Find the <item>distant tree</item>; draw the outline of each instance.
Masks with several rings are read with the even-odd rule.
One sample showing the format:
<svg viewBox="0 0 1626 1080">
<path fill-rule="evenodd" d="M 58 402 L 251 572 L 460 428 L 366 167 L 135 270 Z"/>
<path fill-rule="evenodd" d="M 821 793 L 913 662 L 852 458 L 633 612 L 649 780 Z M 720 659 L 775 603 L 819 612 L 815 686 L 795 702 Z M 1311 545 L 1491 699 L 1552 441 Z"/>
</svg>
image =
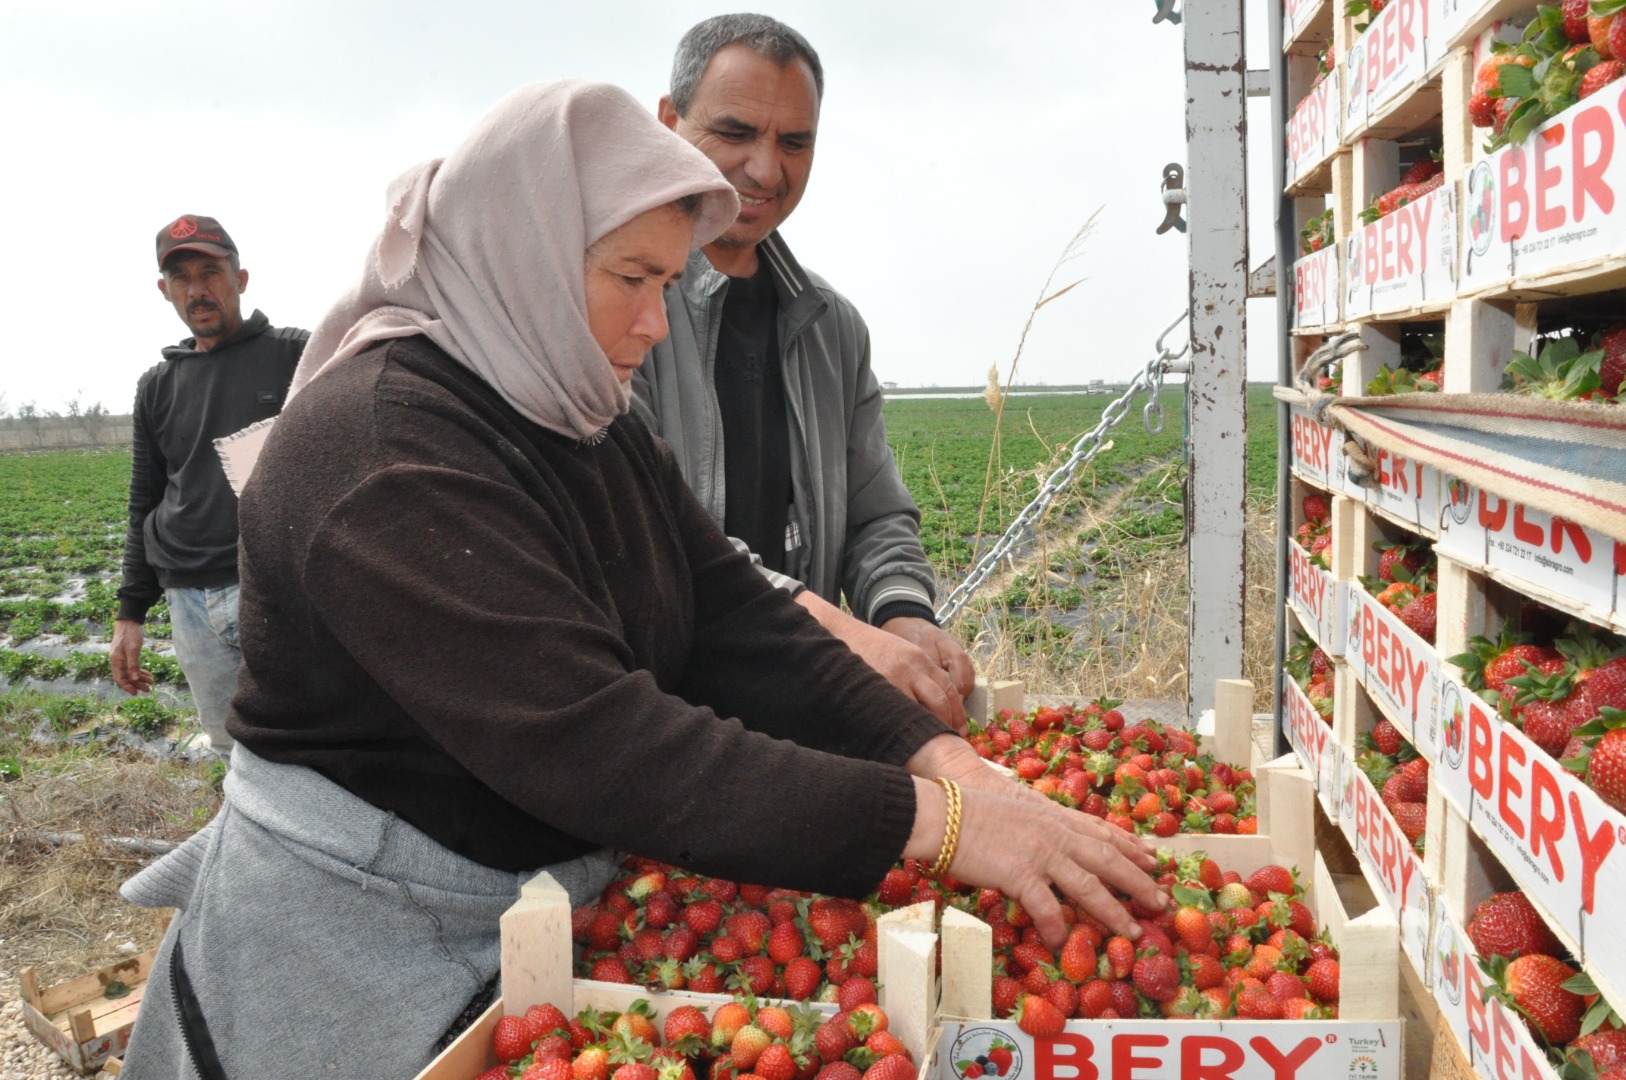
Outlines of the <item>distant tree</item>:
<svg viewBox="0 0 1626 1080">
<path fill-rule="evenodd" d="M 35 445 L 42 446 L 44 442 L 44 418 L 40 413 L 33 401 L 28 401 L 19 406 L 17 410 L 17 417 L 31 434 Z"/>
<path fill-rule="evenodd" d="M 92 444 L 97 443 L 109 415 L 105 407 L 99 402 L 86 406 L 81 404 L 79 392 L 66 405 L 68 417 L 76 421 L 88 442 Z"/>
</svg>

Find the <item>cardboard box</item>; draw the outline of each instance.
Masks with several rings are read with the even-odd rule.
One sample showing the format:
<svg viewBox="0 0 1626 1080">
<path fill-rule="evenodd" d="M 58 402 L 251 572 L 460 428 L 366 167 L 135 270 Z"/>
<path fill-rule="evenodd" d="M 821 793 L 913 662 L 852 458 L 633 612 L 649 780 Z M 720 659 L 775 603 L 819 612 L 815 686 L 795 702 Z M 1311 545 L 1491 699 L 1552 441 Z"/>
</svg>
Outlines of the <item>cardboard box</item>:
<svg viewBox="0 0 1626 1080">
<path fill-rule="evenodd" d="M 1407 203 L 1374 222 L 1353 231 L 1343 242 L 1343 311 L 1348 320 L 1375 314 L 1392 314 L 1429 305 L 1441 305 L 1455 299 L 1456 219 L 1455 186 L 1447 183 L 1414 202 Z M 1391 7 L 1402 8 L 1409 0 L 1395 0 Z M 1375 22 L 1391 14 L 1388 8 Z"/>
<path fill-rule="evenodd" d="M 1346 583 L 1336 580 L 1330 573 L 1311 563 L 1307 552 L 1297 542 L 1289 542 L 1290 604 L 1307 632 L 1330 657 L 1342 657 L 1346 644 Z"/>
<path fill-rule="evenodd" d="M 1343 779 L 1338 821 L 1376 895 L 1399 922 L 1401 946 L 1419 973 L 1427 974 L 1433 903 L 1432 888 L 1424 871 L 1424 862 L 1381 801 L 1378 792 L 1350 755 L 1341 757 L 1340 767 Z"/>
<path fill-rule="evenodd" d="M 1377 708 L 1423 756 L 1433 762 L 1433 743 L 1422 739 L 1438 722 L 1441 661 L 1433 646 L 1422 639 L 1373 599 L 1358 582 L 1346 583 L 1349 623 L 1343 660 L 1353 670 Z"/>
<path fill-rule="evenodd" d="M 23 1019 L 28 1030 L 58 1053 L 71 1068 L 84 1075 L 94 1074 L 111 1058 L 121 1056 L 128 1043 L 157 949 L 44 989 L 40 987 L 35 968 L 24 968 L 18 973 Z M 108 997 L 109 987 L 126 986 L 127 992 Z"/>
<path fill-rule="evenodd" d="M 1519 1015 L 1495 998 L 1485 999 L 1484 990 L 1489 981 L 1479 967 L 1472 943 L 1445 906 L 1438 904 L 1430 969 L 1434 996 L 1443 1021 L 1479 1074 L 1489 1080 L 1556 1080 L 1556 1074 L 1542 1049 Z"/>
<path fill-rule="evenodd" d="M 570 908 L 567 894 L 544 872 L 525 885 L 520 899 L 502 916 L 502 982 L 500 998 L 448 1048 L 418 1075 L 417 1080 L 471 1080 L 480 1072 L 498 1064 L 491 1051 L 492 1036 L 500 1016 L 521 1014 L 532 1004 L 552 1002 L 572 1014 L 590 1006 L 601 1011 L 625 1011 L 636 999 L 650 1002 L 659 1025 L 679 1005 L 695 1005 L 708 1010 L 733 998 L 682 991 L 654 993 L 643 987 L 572 978 L 573 950 L 570 932 Z M 938 1036 L 935 1027 L 936 934 L 921 932 L 924 905 L 889 913 L 879 921 L 880 1003 L 887 1012 L 890 1027 L 911 1051 L 923 1074 L 932 1063 Z M 834 1016 L 834 1004 L 784 1002 L 799 1007 L 805 1004 Z"/>
<path fill-rule="evenodd" d="M 1314 866 L 1308 898 L 1320 926 L 1326 927 L 1341 953 L 1340 1019 L 1330 1021 L 1070 1020 L 1059 1038 L 1034 1041 L 1011 1022 L 990 1019 L 990 996 L 960 995 L 956 987 L 959 971 L 991 971 L 992 957 L 987 935 L 951 938 L 949 915 L 976 922 L 959 912 L 944 913 L 943 1004 L 936 1080 L 965 1080 L 965 1065 L 998 1040 L 1012 1050 L 1012 1064 L 1000 1080 L 1083 1080 L 1088 1077 L 1221 1076 L 1238 1080 L 1257 1078 L 1356 1076 L 1380 1078 L 1399 1076 L 1402 1024 L 1398 1017 L 1397 925 L 1380 904 L 1354 918 L 1345 911 L 1323 861 L 1314 853 L 1307 811 L 1311 796 L 1308 776 L 1296 769 L 1279 771 L 1282 785 L 1271 794 L 1283 814 L 1290 813 L 1289 800 L 1300 809 L 1302 827 L 1291 837 L 1174 836 L 1164 843 L 1179 850 L 1206 850 L 1225 868 L 1247 873 L 1269 862 Z"/>
<path fill-rule="evenodd" d="M 1606 996 L 1618 1006 L 1626 1006 L 1626 921 L 1619 916 L 1626 893 L 1626 815 L 1617 812 L 1459 682 L 1447 678 L 1441 703 L 1461 718 L 1458 739 L 1445 747 L 1435 773 L 1442 793 L 1530 897 L 1546 914 L 1563 942 L 1594 977 Z"/>
</svg>

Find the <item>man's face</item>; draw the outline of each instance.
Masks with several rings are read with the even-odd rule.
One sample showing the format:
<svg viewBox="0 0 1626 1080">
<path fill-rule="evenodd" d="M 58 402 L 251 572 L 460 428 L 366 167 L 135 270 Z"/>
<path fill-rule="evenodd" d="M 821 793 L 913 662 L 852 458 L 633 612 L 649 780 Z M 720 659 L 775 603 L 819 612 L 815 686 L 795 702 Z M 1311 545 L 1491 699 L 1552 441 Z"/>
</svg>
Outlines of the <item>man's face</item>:
<svg viewBox="0 0 1626 1080">
<path fill-rule="evenodd" d="M 196 338 L 198 348 L 206 350 L 236 331 L 243 324 L 240 297 L 248 282 L 248 271 L 233 270 L 228 258 L 211 256 L 204 253 L 183 251 L 172 256 L 164 265 L 158 287 Z"/>
<path fill-rule="evenodd" d="M 740 43 L 720 49 L 710 60 L 686 116 L 678 117 L 668 97 L 661 100 L 659 114 L 663 122 L 707 155 L 736 189 L 743 207 L 735 223 L 715 243 L 724 247 L 752 248 L 790 216 L 802 197 L 812 165 L 819 105 L 812 69 L 799 58 L 782 67 Z"/>
</svg>

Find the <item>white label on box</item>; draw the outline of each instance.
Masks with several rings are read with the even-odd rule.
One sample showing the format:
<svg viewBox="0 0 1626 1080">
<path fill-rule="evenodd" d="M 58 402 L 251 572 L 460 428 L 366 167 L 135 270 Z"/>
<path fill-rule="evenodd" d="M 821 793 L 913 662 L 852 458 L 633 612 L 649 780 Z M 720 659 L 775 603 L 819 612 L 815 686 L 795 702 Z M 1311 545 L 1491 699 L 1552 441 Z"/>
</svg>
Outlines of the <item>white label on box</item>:
<svg viewBox="0 0 1626 1080">
<path fill-rule="evenodd" d="M 1351 234 L 1346 245 L 1346 310 L 1350 316 L 1400 311 L 1455 296 L 1456 288 L 1453 273 L 1455 217 L 1453 187 L 1442 186 L 1423 198 L 1406 204 Z"/>
<path fill-rule="evenodd" d="M 975 1073 L 990 1080 L 1105 1080 L 1178 1076 L 1238 1080 L 1313 1080 L 1355 1078 L 1386 1080 L 1400 1075 L 1400 1021 L 1187 1021 L 1173 1024 L 1166 1020 L 1070 1021 L 1062 1034 L 1052 1039 L 1033 1039 L 1009 1021 L 944 1021 L 937 1048 L 938 1074 L 930 1080 L 965 1080 L 970 1066 L 996 1046 L 1010 1056 L 1010 1064 L 1000 1072 L 988 1073 L 978 1064 Z"/>
<path fill-rule="evenodd" d="M 1341 133 L 1341 111 L 1338 90 L 1340 69 L 1336 69 L 1311 88 L 1295 107 L 1289 120 L 1287 131 L 1287 174 L 1293 183 L 1298 183 L 1339 148 Z"/>
<path fill-rule="evenodd" d="M 1334 451 L 1334 429 L 1328 425 L 1317 423 L 1305 409 L 1295 408 L 1290 411 L 1292 458 L 1292 469 L 1301 477 L 1324 486 L 1329 485 Z"/>
<path fill-rule="evenodd" d="M 1439 657 L 1435 650 L 1356 584 L 1347 584 L 1349 626 L 1344 657 L 1382 712 L 1421 753 L 1432 761 L 1432 748 L 1422 736 L 1436 724 L 1441 673 Z"/>
<path fill-rule="evenodd" d="M 1294 297 L 1293 326 L 1298 327 L 1324 326 L 1338 323 L 1340 291 L 1338 279 L 1338 251 L 1335 243 L 1315 252 L 1301 256 L 1293 263 Z"/>
<path fill-rule="evenodd" d="M 1289 542 L 1290 556 L 1291 602 L 1295 611 L 1325 653 L 1333 657 L 1342 655 L 1344 645 L 1343 602 L 1343 586 L 1327 572 L 1310 562 L 1309 554 L 1297 542 Z"/>
<path fill-rule="evenodd" d="M 1465 997 L 1467 992 L 1468 976 L 1462 965 L 1472 962 L 1472 947 L 1451 913 L 1449 903 L 1436 903 L 1434 929 L 1430 950 L 1431 956 L 1428 975 L 1435 999 L 1443 1017 L 1466 1057 L 1471 1040 Z"/>
<path fill-rule="evenodd" d="M 1520 144 L 1507 146 L 1470 167 L 1464 188 L 1463 288 L 1469 291 L 1569 265 L 1590 264 L 1619 254 L 1626 246 L 1626 214 L 1613 211 L 1626 191 L 1626 84 L 1612 84 L 1545 123 Z"/>
<path fill-rule="evenodd" d="M 1473 829 L 1574 944 L 1582 961 L 1600 970 L 1626 971 L 1626 927 L 1607 917 L 1609 904 L 1626 894 L 1626 817 L 1605 805 L 1595 794 L 1459 683 L 1447 678 L 1441 706 L 1462 717 L 1460 740 L 1443 745 L 1437 771 L 1443 794 L 1464 814 Z M 1599 897 L 1609 899 L 1602 916 Z"/>
<path fill-rule="evenodd" d="M 1441 527 L 1437 549 L 1470 566 L 1488 568 L 1508 577 L 1563 596 L 1603 614 L 1616 610 L 1619 553 L 1621 546 L 1613 539 L 1574 523 L 1448 478 L 1443 481 Z"/>
<path fill-rule="evenodd" d="M 1352 72 L 1358 67 L 1364 68 L 1366 103 L 1363 111 L 1368 114 L 1385 104 L 1423 76 L 1428 66 L 1429 0 L 1392 0 L 1381 13 L 1373 17 L 1369 26 L 1352 47 L 1349 67 Z"/>
<path fill-rule="evenodd" d="M 1298 758 L 1313 777 L 1320 777 L 1325 750 L 1331 741 L 1332 729 L 1321 717 L 1302 689 L 1289 676 L 1283 674 L 1283 715 L 1289 742 Z"/>
<path fill-rule="evenodd" d="M 1440 513 L 1440 474 L 1432 467 L 1380 447 L 1376 452 L 1377 486 L 1364 490 L 1366 503 L 1431 535 L 1437 530 Z"/>
<path fill-rule="evenodd" d="M 1580 525 L 1510 501 L 1481 490 L 1477 494 L 1478 519 L 1486 534 L 1487 564 L 1492 568 L 1550 590 L 1605 613 L 1612 608 L 1614 585 L 1614 541 Z"/>
<path fill-rule="evenodd" d="M 1380 799 L 1377 791 L 1363 772 L 1352 763 L 1346 767 L 1351 776 L 1345 792 L 1352 793 L 1353 807 L 1347 809 L 1353 816 L 1355 848 L 1364 865 L 1370 870 L 1381 897 L 1400 922 L 1402 948 L 1411 956 L 1420 972 L 1426 967 L 1428 938 L 1432 923 L 1432 910 L 1422 860 Z"/>
</svg>

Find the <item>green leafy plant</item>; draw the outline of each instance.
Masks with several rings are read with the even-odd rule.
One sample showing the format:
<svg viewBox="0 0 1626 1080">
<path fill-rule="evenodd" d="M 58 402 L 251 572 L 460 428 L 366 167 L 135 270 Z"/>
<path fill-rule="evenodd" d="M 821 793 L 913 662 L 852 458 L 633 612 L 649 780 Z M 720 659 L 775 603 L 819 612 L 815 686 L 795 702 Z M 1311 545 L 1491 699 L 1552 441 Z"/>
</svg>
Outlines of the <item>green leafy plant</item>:
<svg viewBox="0 0 1626 1080">
<path fill-rule="evenodd" d="M 149 738 L 161 734 L 174 716 L 174 712 L 152 696 L 141 696 L 126 700 L 118 705 L 118 711 L 128 728 L 136 734 Z"/>
</svg>

